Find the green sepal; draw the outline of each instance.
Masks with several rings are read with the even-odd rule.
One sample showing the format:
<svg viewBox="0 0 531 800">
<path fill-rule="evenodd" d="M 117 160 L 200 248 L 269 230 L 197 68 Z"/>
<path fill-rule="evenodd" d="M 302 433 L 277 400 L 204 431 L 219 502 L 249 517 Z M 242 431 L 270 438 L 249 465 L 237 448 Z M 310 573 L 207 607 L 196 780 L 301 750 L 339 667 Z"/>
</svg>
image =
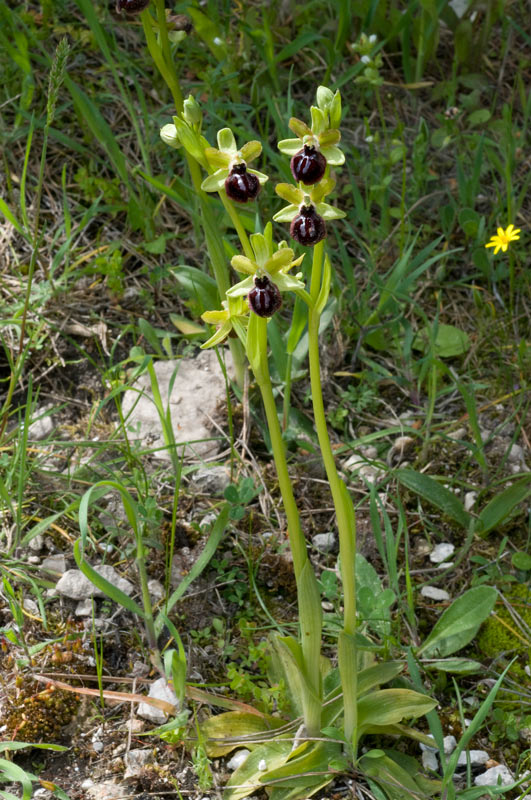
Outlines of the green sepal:
<svg viewBox="0 0 531 800">
<path fill-rule="evenodd" d="M 312 106 L 311 109 L 312 127 L 312 131 L 314 135 L 319 136 L 326 130 L 326 119 L 324 113 L 317 106 Z"/>
<path fill-rule="evenodd" d="M 201 189 L 206 192 L 220 191 L 224 187 L 225 181 L 228 175 L 228 171 L 225 169 L 218 169 L 216 172 L 204 179 L 201 185 Z"/>
<path fill-rule="evenodd" d="M 255 233 L 250 235 L 250 240 L 255 256 L 256 263 L 259 267 L 264 268 L 266 263 L 270 256 L 270 251 L 268 243 L 265 237 L 262 233 Z"/>
<path fill-rule="evenodd" d="M 227 154 L 222 152 L 216 148 L 208 146 L 210 147 L 205 148 L 205 155 L 208 162 L 210 166 L 217 168 L 223 168 L 227 169 L 231 161 L 231 157 Z"/>
<path fill-rule="evenodd" d="M 274 214 L 272 219 L 277 222 L 290 222 L 296 217 L 299 212 L 299 206 L 291 204 L 285 207 L 275 214 Z"/>
<path fill-rule="evenodd" d="M 234 298 L 248 294 L 254 287 L 254 280 L 252 276 L 249 277 L 238 283 L 232 286 L 227 290 L 226 295 L 227 298 Z"/>
<path fill-rule="evenodd" d="M 327 87 L 323 86 L 319 86 L 316 93 L 317 104 L 320 109 L 325 112 L 328 112 L 333 101 L 334 97 L 334 93 Z"/>
<path fill-rule="evenodd" d="M 293 156 L 301 150 L 303 145 L 300 139 L 287 139 L 283 140 L 280 140 L 277 145 L 278 149 L 283 153 L 287 155 Z"/>
<path fill-rule="evenodd" d="M 207 341 L 202 344 L 200 349 L 205 349 L 216 346 L 222 342 L 227 337 L 230 332 L 232 328 L 232 324 L 228 321 L 218 328 L 215 332 Z"/>
<path fill-rule="evenodd" d="M 253 169 L 248 169 L 247 171 L 257 177 L 261 185 L 265 184 L 269 179 L 269 178 L 270 177 L 263 173 Z"/>
<path fill-rule="evenodd" d="M 342 112 L 341 103 L 341 96 L 339 90 L 336 90 L 329 110 L 330 118 L 330 128 L 339 128 L 341 121 Z"/>
<path fill-rule="evenodd" d="M 328 163 L 333 166 L 337 166 L 342 165 L 345 161 L 345 155 L 337 146 L 333 145 L 328 145 L 321 147 L 321 153 L 326 159 Z"/>
<path fill-rule="evenodd" d="M 346 213 L 341 210 L 334 207 L 326 203 L 317 203 L 315 207 L 317 212 L 323 219 L 328 220 L 340 219 L 346 217 Z"/>
<path fill-rule="evenodd" d="M 237 147 L 234 135 L 230 128 L 223 128 L 217 132 L 218 149 L 233 156 L 237 153 Z"/>
</svg>

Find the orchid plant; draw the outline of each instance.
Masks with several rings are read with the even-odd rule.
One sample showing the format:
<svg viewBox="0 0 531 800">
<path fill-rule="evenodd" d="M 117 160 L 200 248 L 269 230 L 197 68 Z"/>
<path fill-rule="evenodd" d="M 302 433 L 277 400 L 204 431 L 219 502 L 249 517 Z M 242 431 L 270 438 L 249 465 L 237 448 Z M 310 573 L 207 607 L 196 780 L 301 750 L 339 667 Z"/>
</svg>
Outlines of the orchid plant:
<svg viewBox="0 0 531 800">
<path fill-rule="evenodd" d="M 289 124 L 300 138 L 280 141 L 278 149 L 290 156 L 294 184 L 280 183 L 275 190 L 289 204 L 274 215 L 273 222 L 289 222 L 291 239 L 313 250 L 310 284 L 306 287 L 302 272 L 297 271 L 309 251 L 299 256 L 284 240 L 275 242 L 272 220 L 262 230 L 241 238 L 243 253 L 233 256 L 231 266 L 243 278 L 226 290 L 221 309 L 206 311 L 202 320 L 217 327 L 202 347 L 218 346 L 231 335 L 239 338 L 262 396 L 285 511 L 298 595 L 299 636 L 275 636 L 271 643 L 272 675 L 283 679 L 289 695 L 293 717 L 285 726 L 274 716 L 232 711 L 212 717 L 200 727 L 210 755 L 224 754 L 243 744 L 252 751 L 244 763 L 236 770 L 227 784 L 226 797 L 237 800 L 265 785 L 273 798 L 306 798 L 330 782 L 339 771 L 355 767 L 367 773 L 390 798 L 401 797 L 405 789 L 415 794 L 437 791 L 437 784 L 419 774 L 411 774 L 381 750 L 359 756 L 359 740 L 368 733 L 410 736 L 428 742 L 427 736 L 402 724 L 433 709 L 436 701 L 410 688 L 380 688 L 402 672 L 402 663 L 375 663 L 371 645 L 358 628 L 356 608 L 356 556 L 354 507 L 348 489 L 338 474 L 326 424 L 319 356 L 319 322 L 329 297 L 332 265 L 325 248 L 327 229 L 325 221 L 342 219 L 344 212 L 324 201 L 336 186 L 329 170 L 345 161 L 340 147 L 341 94 L 322 86 L 317 90 L 317 105 L 310 108 L 312 127 L 296 119 Z M 337 666 L 323 655 L 321 599 L 317 579 L 309 558 L 287 464 L 285 448 L 270 376 L 268 357 L 268 324 L 288 293 L 294 293 L 306 306 L 308 333 L 310 381 L 316 431 L 334 503 L 340 542 L 340 567 L 344 598 L 343 627 L 338 637 Z M 218 132 L 218 148 L 211 147 L 200 134 L 198 123 L 191 123 L 184 114 L 175 120 L 170 139 L 178 136 L 187 153 L 207 172 L 201 188 L 241 203 L 254 201 L 267 175 L 248 169 L 247 163 L 261 153 L 260 143 L 252 141 L 238 149 L 233 134 L 227 127 Z M 160 134 L 168 141 L 167 125 Z"/>
<path fill-rule="evenodd" d="M 321 383 L 319 332 L 321 317 L 329 298 L 332 264 L 326 250 L 327 222 L 344 218 L 344 212 L 325 201 L 336 185 L 330 170 L 343 164 L 346 158 L 340 147 L 341 95 L 322 85 L 317 90 L 316 104 L 309 109 L 310 124 L 293 117 L 288 124 L 296 138 L 280 140 L 278 149 L 289 157 L 294 184 L 280 183 L 276 193 L 289 204 L 248 237 L 237 207 L 255 201 L 269 176 L 247 166 L 262 154 L 261 142 L 253 140 L 239 146 L 230 128 L 221 128 L 214 148 L 202 133 L 202 112 L 194 97 L 183 98 L 173 60 L 163 0 L 118 0 L 118 8 L 126 13 L 140 13 L 150 54 L 172 93 L 177 111 L 172 121 L 162 127 L 161 138 L 166 144 L 183 152 L 200 206 L 208 253 L 218 285 L 221 308 L 205 311 L 203 321 L 216 327 L 202 347 L 215 347 L 228 340 L 236 367 L 237 380 L 242 381 L 244 353 L 262 397 L 284 509 L 298 595 L 298 636 L 274 636 L 271 641 L 271 679 L 286 685 L 292 716 L 287 722 L 274 715 L 233 711 L 214 716 L 201 724 L 201 736 L 210 755 L 221 755 L 245 744 L 251 754 L 233 774 L 226 787 L 226 800 L 238 800 L 265 786 L 272 800 L 308 798 L 343 771 L 359 770 L 390 800 L 424 796 L 438 791 L 438 784 L 388 751 L 374 750 L 359 755 L 359 742 L 367 734 L 408 736 L 430 745 L 430 738 L 403 723 L 431 711 L 437 703 L 425 694 L 406 687 L 380 688 L 398 677 L 404 666 L 398 662 L 376 663 L 373 645 L 360 628 L 356 608 L 356 531 L 354 507 L 347 486 L 339 476 L 327 428 Z M 322 646 L 322 612 L 319 585 L 310 560 L 287 465 L 286 451 L 270 376 L 268 354 L 268 325 L 290 293 L 295 294 L 306 313 L 311 394 L 316 431 L 336 513 L 340 547 L 339 565 L 343 591 L 343 618 L 334 658 L 325 657 Z M 224 248 L 205 193 L 217 193 L 237 233 L 243 253 L 233 256 L 231 266 L 242 278 L 232 286 Z M 311 249 L 312 267 L 308 286 L 298 268 L 310 252 L 299 255 L 280 237 L 274 235 L 273 223 L 290 223 L 289 236 L 299 245 Z"/>
</svg>

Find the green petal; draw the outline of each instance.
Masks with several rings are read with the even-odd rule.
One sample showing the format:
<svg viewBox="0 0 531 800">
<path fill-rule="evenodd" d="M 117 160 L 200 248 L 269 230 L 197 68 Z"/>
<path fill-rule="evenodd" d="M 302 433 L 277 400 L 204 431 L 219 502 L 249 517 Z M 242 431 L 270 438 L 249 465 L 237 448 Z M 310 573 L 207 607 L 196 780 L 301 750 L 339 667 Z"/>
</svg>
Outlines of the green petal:
<svg viewBox="0 0 531 800">
<path fill-rule="evenodd" d="M 225 181 L 229 174 L 228 169 L 220 169 L 203 180 L 201 187 L 202 191 L 211 192 L 218 191 L 224 187 Z"/>
<path fill-rule="evenodd" d="M 292 249 L 288 247 L 279 250 L 272 255 L 267 261 L 265 265 L 266 271 L 272 276 L 291 263 L 295 254 Z"/>
<path fill-rule="evenodd" d="M 345 160 L 345 156 L 343 152 L 337 147 L 333 145 L 321 147 L 321 152 L 324 156 L 330 165 L 339 165 L 343 164 Z"/>
<path fill-rule="evenodd" d="M 316 106 L 311 106 L 312 127 L 312 131 L 314 135 L 318 136 L 323 133 L 326 129 L 326 121 L 324 113 Z"/>
<path fill-rule="evenodd" d="M 330 129 L 322 133 L 319 137 L 319 142 L 321 147 L 338 144 L 341 138 L 340 130 L 335 129 Z"/>
<path fill-rule="evenodd" d="M 317 212 L 323 219 L 327 220 L 340 219 L 345 217 L 346 213 L 341 210 L 334 207 L 328 204 L 324 203 L 318 203 L 315 207 Z"/>
<path fill-rule="evenodd" d="M 232 328 L 232 324 L 228 321 L 222 325 L 205 343 L 201 345 L 201 349 L 205 349 L 219 344 L 227 337 L 230 332 Z"/>
<path fill-rule="evenodd" d="M 259 267 L 264 268 L 265 265 L 270 255 L 269 247 L 266 239 L 262 233 L 255 233 L 250 236 L 251 245 L 255 254 L 255 260 Z"/>
<path fill-rule="evenodd" d="M 334 95 L 332 91 L 328 88 L 324 86 L 319 86 L 317 90 L 316 96 L 317 102 L 318 107 L 324 111 L 328 111 L 334 99 Z"/>
<path fill-rule="evenodd" d="M 311 135 L 312 131 L 307 124 L 300 120 L 294 117 L 291 117 L 289 123 L 289 127 L 292 132 L 300 139 L 307 135 Z"/>
<path fill-rule="evenodd" d="M 235 155 L 237 151 L 237 147 L 235 139 L 231 129 L 229 128 L 225 128 L 218 131 L 217 136 L 218 146 L 220 150 L 231 155 Z"/>
<path fill-rule="evenodd" d="M 276 193 L 283 199 L 292 204 L 298 205 L 304 200 L 304 192 L 299 188 L 287 183 L 280 183 L 275 188 Z"/>
<path fill-rule="evenodd" d="M 251 161 L 260 156 L 262 150 L 262 146 L 260 142 L 255 140 L 252 140 L 243 145 L 240 152 L 242 157 L 247 163 Z"/>
<path fill-rule="evenodd" d="M 215 148 L 209 146 L 205 150 L 205 155 L 209 164 L 213 167 L 218 168 L 226 168 L 229 166 L 231 159 L 228 155 Z"/>
<path fill-rule="evenodd" d="M 266 183 L 269 179 L 269 178 L 270 177 L 263 173 L 253 169 L 248 169 L 247 171 L 257 177 L 261 185 Z"/>
<path fill-rule="evenodd" d="M 237 271 L 246 274 L 250 275 L 254 275 L 258 267 L 252 260 L 244 256 L 240 255 L 237 255 L 232 258 L 231 263 L 232 267 Z"/>
<path fill-rule="evenodd" d="M 231 287 L 226 293 L 227 297 L 233 297 L 243 296 L 249 293 L 254 286 L 254 280 L 252 276 L 249 277 Z"/>
<path fill-rule="evenodd" d="M 299 205 L 288 205 L 282 209 L 273 216 L 273 220 L 277 222 L 290 222 L 296 217 L 299 212 Z"/>
<path fill-rule="evenodd" d="M 302 149 L 303 145 L 300 139 L 286 139 L 278 142 L 277 146 L 280 151 L 281 152 L 287 155 L 293 156 Z"/>
</svg>

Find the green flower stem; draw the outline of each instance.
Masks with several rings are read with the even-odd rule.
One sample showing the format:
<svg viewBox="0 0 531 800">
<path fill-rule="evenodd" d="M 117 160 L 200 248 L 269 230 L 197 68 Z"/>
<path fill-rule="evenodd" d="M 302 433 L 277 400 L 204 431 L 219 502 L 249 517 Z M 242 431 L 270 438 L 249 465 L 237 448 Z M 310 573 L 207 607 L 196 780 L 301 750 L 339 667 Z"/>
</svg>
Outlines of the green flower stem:
<svg viewBox="0 0 531 800">
<path fill-rule="evenodd" d="M 218 193 L 222 203 L 230 218 L 237 233 L 246 256 L 252 260 L 254 259 L 254 253 L 251 246 L 250 241 L 241 221 L 238 213 L 231 200 L 222 188 Z"/>
<path fill-rule="evenodd" d="M 338 474 L 328 433 L 322 391 L 319 356 L 319 336 L 320 312 L 314 308 L 309 309 L 308 334 L 310 375 L 312 400 L 316 430 L 336 513 L 340 547 L 341 573 L 344 598 L 344 625 L 339 644 L 339 667 L 344 695 L 345 719 L 345 735 L 351 742 L 355 732 L 357 719 L 356 710 L 357 682 L 355 644 L 356 622 L 356 586 L 355 579 L 356 533 L 353 507 L 345 485 Z M 324 241 L 314 246 L 310 293 L 314 304 L 320 292 L 323 262 Z"/>
<path fill-rule="evenodd" d="M 218 226 L 209 204 L 207 195 L 201 188 L 202 178 L 200 165 L 183 149 L 194 191 L 199 200 L 207 248 L 221 301 L 223 300 L 230 285 L 230 278 L 224 249 Z M 159 72 L 170 90 L 177 113 L 181 114 L 183 110 L 183 95 L 175 68 L 169 41 L 163 0 L 156 0 L 157 18 L 159 26 L 162 48 L 158 43 L 152 27 L 152 18 L 148 8 L 140 15 L 149 52 Z M 231 352 L 238 386 L 243 387 L 245 370 L 245 361 L 243 348 L 238 339 L 229 339 L 229 345 Z M 242 227 L 243 236 L 248 243 L 246 234 Z M 243 244 L 244 240 L 238 231 Z M 233 214 L 237 213 L 232 209 Z"/>
<path fill-rule="evenodd" d="M 288 526 L 288 532 L 298 594 L 298 605 L 303 659 L 305 676 L 310 690 L 304 699 L 304 719 L 307 735 L 319 735 L 322 704 L 320 665 L 322 614 L 319 591 L 316 579 L 308 557 L 305 540 L 287 466 L 285 447 L 280 426 L 269 372 L 267 354 L 267 320 L 251 313 L 248 332 L 248 355 L 257 382 L 260 389 L 266 415 L 278 479 Z"/>
</svg>

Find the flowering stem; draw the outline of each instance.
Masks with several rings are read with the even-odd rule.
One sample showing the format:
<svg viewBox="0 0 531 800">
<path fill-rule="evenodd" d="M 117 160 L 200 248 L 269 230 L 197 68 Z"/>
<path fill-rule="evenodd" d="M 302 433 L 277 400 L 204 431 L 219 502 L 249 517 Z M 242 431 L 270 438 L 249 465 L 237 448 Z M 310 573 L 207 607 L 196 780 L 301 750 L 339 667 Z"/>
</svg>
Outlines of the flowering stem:
<svg viewBox="0 0 531 800">
<path fill-rule="evenodd" d="M 240 219 L 239 215 L 232 202 L 223 189 L 218 193 L 222 203 L 230 218 L 236 231 L 245 254 L 250 260 L 254 259 L 254 254 L 247 234 Z"/>
<path fill-rule="evenodd" d="M 308 735 L 318 735 L 320 731 L 321 707 L 321 693 L 320 658 L 321 643 L 322 613 L 318 585 L 308 557 L 305 540 L 287 466 L 285 447 L 280 426 L 269 372 L 267 354 L 267 320 L 252 313 L 249 321 L 247 353 L 263 400 L 283 504 L 287 519 L 289 540 L 297 586 L 301 642 L 305 677 L 310 689 L 303 699 L 305 728 Z"/>
<path fill-rule="evenodd" d="M 220 233 L 206 195 L 201 188 L 202 178 L 199 164 L 183 149 L 195 193 L 199 200 L 207 248 L 221 301 L 225 298 L 226 292 L 230 286 L 230 281 L 226 257 Z M 183 95 L 175 68 L 168 36 L 164 0 L 156 0 L 157 19 L 159 27 L 162 47 L 158 43 L 152 27 L 152 16 L 147 8 L 140 15 L 149 52 L 158 70 L 171 92 L 177 114 L 181 114 L 183 110 Z M 236 380 L 239 386 L 243 387 L 245 368 L 243 348 L 238 339 L 231 339 L 229 343 L 235 370 Z M 243 246 L 245 239 L 250 248 L 245 231 L 242 229 L 244 239 L 237 228 Z M 232 212 L 225 206 L 232 220 L 236 212 L 232 208 Z"/>
<path fill-rule="evenodd" d="M 355 576 L 356 536 L 355 521 L 353 505 L 344 482 L 339 478 L 328 433 L 322 391 L 319 356 L 319 328 L 321 312 L 314 307 L 320 292 L 323 266 L 324 240 L 314 247 L 310 292 L 314 305 L 309 311 L 308 329 L 309 361 L 312 400 L 316 430 L 336 513 L 340 547 L 341 574 L 344 598 L 344 617 L 343 630 L 339 638 L 339 667 L 344 697 L 345 719 L 345 735 L 350 742 L 355 734 L 357 719 L 357 680 L 355 639 L 356 627 L 356 589 Z"/>
</svg>

